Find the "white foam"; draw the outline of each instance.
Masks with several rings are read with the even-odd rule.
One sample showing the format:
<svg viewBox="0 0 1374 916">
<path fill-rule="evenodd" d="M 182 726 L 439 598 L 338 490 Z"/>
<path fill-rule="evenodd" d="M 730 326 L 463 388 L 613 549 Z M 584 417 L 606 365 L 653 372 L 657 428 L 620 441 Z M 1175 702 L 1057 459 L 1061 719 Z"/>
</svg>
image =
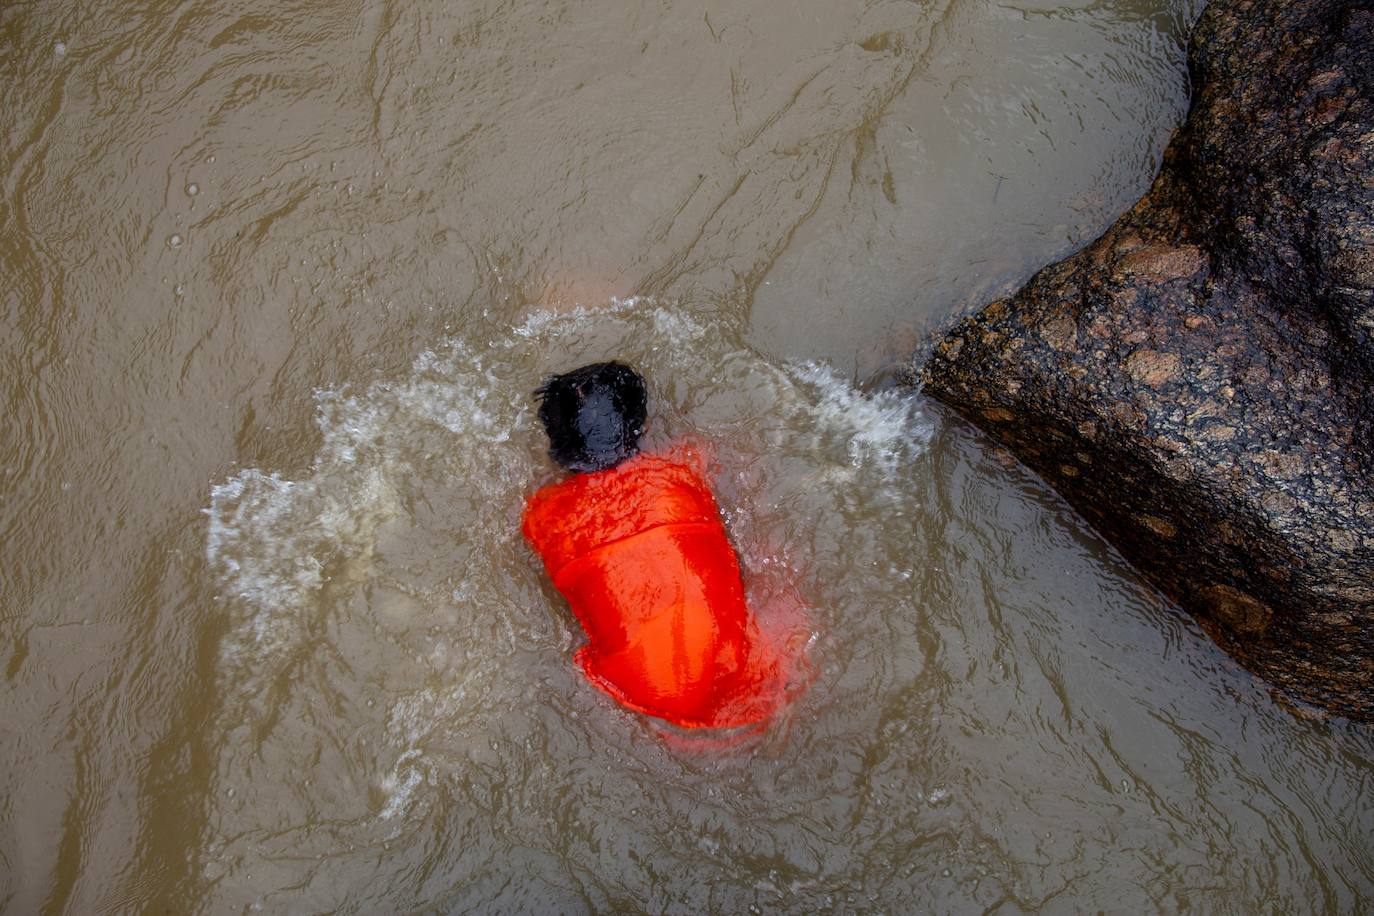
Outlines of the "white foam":
<svg viewBox="0 0 1374 916">
<path fill-rule="evenodd" d="M 706 333 L 706 328 L 686 313 L 657 307 L 652 313 L 655 333 L 675 347 L 693 343 L 703 338 Z"/>
<path fill-rule="evenodd" d="M 851 469 L 873 468 L 888 476 L 925 450 L 933 434 L 934 426 L 920 408 L 920 402 L 914 393 L 891 390 L 869 393 L 861 392 L 829 366 L 815 361 L 788 365 L 788 371 L 793 378 L 815 391 L 817 399 L 809 408 L 818 428 L 824 435 L 842 438 Z"/>
<path fill-rule="evenodd" d="M 373 467 L 346 488 L 334 493 L 315 476 L 297 482 L 254 468 L 244 470 L 212 489 L 206 545 L 208 561 L 221 572 L 226 597 L 247 613 L 246 625 L 225 642 L 225 656 L 237 659 L 246 648 L 259 647 L 265 651 L 292 638 L 294 613 L 309 605 L 325 581 L 324 566 L 331 558 L 365 553 L 376 526 L 394 513 L 394 492 L 381 467 Z"/>
<path fill-rule="evenodd" d="M 509 468 L 511 434 L 522 425 L 521 407 L 463 345 L 450 342 L 418 356 L 407 379 L 397 384 L 378 381 L 360 393 L 329 390 L 315 391 L 321 443 L 309 471 L 295 478 L 257 468 L 245 468 L 211 489 L 206 540 L 207 560 L 219 575 L 237 624 L 225 641 L 222 653 L 229 662 L 262 661 L 304 637 L 306 615 L 316 608 L 330 565 L 368 560 L 382 525 L 404 511 L 401 491 L 419 467 L 434 456 L 465 469 L 480 467 Z M 499 484 L 505 475 L 499 472 L 484 475 L 486 485 Z"/>
<path fill-rule="evenodd" d="M 377 787 L 386 798 L 385 802 L 377 817 L 382 820 L 389 820 L 409 809 L 416 790 L 424 780 L 424 775 L 416 763 L 421 754 L 420 750 L 412 748 L 401 755 L 392 770 L 382 776 Z"/>
<path fill-rule="evenodd" d="M 436 722 L 444 722 L 453 725 L 484 714 L 488 711 L 485 686 L 481 679 L 470 676 L 451 681 L 443 691 L 430 687 L 409 694 L 398 699 L 389 711 L 386 726 L 389 735 L 397 746 L 415 747 L 428 735 Z M 476 674 L 475 667 L 468 675 Z"/>
<path fill-rule="evenodd" d="M 539 310 L 532 313 L 520 324 L 510 329 L 517 338 L 528 339 L 542 335 L 553 326 L 568 323 L 576 324 L 591 318 L 609 315 L 619 315 L 635 311 L 654 305 L 654 300 L 647 297 L 632 296 L 624 299 L 612 297 L 609 304 L 591 307 L 581 304 L 576 304 L 570 307 Z"/>
</svg>

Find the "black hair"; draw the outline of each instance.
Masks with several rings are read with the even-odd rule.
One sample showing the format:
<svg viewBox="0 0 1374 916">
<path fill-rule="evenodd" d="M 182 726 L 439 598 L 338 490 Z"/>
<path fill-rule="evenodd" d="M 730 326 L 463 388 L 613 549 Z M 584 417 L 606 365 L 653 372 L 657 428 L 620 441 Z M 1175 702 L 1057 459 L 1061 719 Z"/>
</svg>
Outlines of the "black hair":
<svg viewBox="0 0 1374 916">
<path fill-rule="evenodd" d="M 596 471 L 610 468 L 637 454 L 647 415 L 647 395 L 644 380 L 635 370 L 618 361 L 591 364 L 547 379 L 534 393 L 540 402 L 538 413 L 550 440 L 549 456 L 561 466 L 571 471 Z"/>
</svg>

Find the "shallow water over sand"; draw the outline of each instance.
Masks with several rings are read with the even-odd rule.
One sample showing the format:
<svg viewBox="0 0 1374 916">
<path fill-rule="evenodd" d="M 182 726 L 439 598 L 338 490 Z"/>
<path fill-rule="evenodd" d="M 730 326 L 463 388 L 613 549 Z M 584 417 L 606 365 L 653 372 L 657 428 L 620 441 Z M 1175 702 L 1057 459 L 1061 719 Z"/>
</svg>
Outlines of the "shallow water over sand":
<svg viewBox="0 0 1374 916">
<path fill-rule="evenodd" d="M 1374 886 L 1374 741 L 1367 729 L 1295 718 L 1144 584 L 1049 491 L 923 397 L 856 384 L 908 353 L 925 332 L 1092 236 L 1144 189 L 1185 102 L 1181 39 L 1188 2 L 769 3 L 740 8 L 627 4 L 159 3 L 94 11 L 61 0 L 0 9 L 0 66 L 11 89 L 0 119 L 6 435 L 0 443 L 0 735 L 0 911 L 748 911 L 1354 911 Z M 517 533 L 523 497 L 553 477 L 528 394 L 545 374 L 611 356 L 634 362 L 651 380 L 650 447 L 690 441 L 705 450 L 755 606 L 800 601 L 810 626 L 813 683 L 765 733 L 725 744 L 665 733 L 589 688 L 571 666 L 579 632 Z"/>
</svg>

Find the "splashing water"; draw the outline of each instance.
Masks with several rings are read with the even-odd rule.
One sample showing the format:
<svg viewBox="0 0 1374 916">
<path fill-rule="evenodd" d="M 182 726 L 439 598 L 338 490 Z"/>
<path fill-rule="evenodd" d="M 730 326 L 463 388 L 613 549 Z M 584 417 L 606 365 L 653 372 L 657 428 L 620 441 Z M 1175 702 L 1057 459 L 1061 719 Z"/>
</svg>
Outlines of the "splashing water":
<svg viewBox="0 0 1374 916">
<path fill-rule="evenodd" d="M 1116 558 L 1055 496 L 921 397 L 862 394 L 844 380 L 890 365 L 960 310 L 996 297 L 1099 232 L 1146 189 L 1187 102 L 1183 47 L 1195 0 L 756 4 L 712 6 L 601 3 L 319 4 L 288 18 L 267 2 L 81 4 L 51 0 L 5 9 L 8 153 L 3 164 L 9 432 L 0 442 L 0 667 L 5 671 L 8 831 L 0 831 L 0 900 L 15 911 L 530 912 L 1272 911 L 1356 912 L 1373 894 L 1370 732 L 1293 718 Z M 764 733 L 718 746 L 680 740 L 606 701 L 570 664 L 581 635 L 517 533 L 523 497 L 553 477 L 528 394 L 544 374 L 612 356 L 636 363 L 652 381 L 651 448 L 687 440 L 704 450 L 755 610 L 804 605 L 813 677 L 803 698 Z"/>
<path fill-rule="evenodd" d="M 339 767 L 328 781 L 286 787 L 272 809 L 320 810 L 341 779 L 354 790 L 344 819 L 315 850 L 337 866 L 341 849 L 390 842 L 433 807 L 433 796 L 477 778 L 486 792 L 547 792 L 557 744 L 605 741 L 628 750 L 658 731 L 610 704 L 573 673 L 569 651 L 581 638 L 517 534 L 523 497 L 555 473 L 531 416 L 530 392 L 544 375 L 613 353 L 642 369 L 651 383 L 651 421 L 644 445 L 651 450 L 688 438 L 712 456 L 723 511 L 746 568 L 751 602 L 763 608 L 813 588 L 818 547 L 797 535 L 862 490 L 890 501 L 933 430 L 913 398 L 890 393 L 866 398 L 820 364 L 774 365 L 738 342 L 728 326 L 703 316 L 637 299 L 601 309 L 536 312 L 508 335 L 483 343 L 449 340 L 419 356 L 402 382 L 376 382 L 360 393 L 317 391 L 320 444 L 311 466 L 297 476 L 248 467 L 212 489 L 206 545 L 233 622 L 222 648 L 227 704 L 221 822 L 240 838 L 262 814 L 263 784 L 252 761 L 276 755 L 321 757 L 326 746 Z M 246 877 L 285 852 L 279 842 L 239 839 L 218 847 L 206 875 L 234 897 L 265 886 Z M 664 743 L 652 755 L 656 766 L 711 766 L 700 759 L 684 765 Z M 773 736 L 728 751 L 743 759 L 782 739 L 781 723 Z M 818 606 L 811 623 L 823 632 L 827 613 Z"/>
<path fill-rule="evenodd" d="M 211 907 L 289 905 L 608 910 L 634 899 L 697 909 L 899 907 L 918 893 L 949 910 L 987 904 L 1013 890 L 1026 909 L 1063 895 L 1081 869 L 1112 875 L 1074 898 L 1107 905 L 1098 888 L 1113 887 L 1113 900 L 1154 900 L 1158 862 L 1183 875 L 1215 854 L 1177 837 L 1218 830 L 1252 802 L 1246 777 L 1224 786 L 1200 784 L 1189 775 L 1206 766 L 1245 774 L 1257 759 L 1277 761 L 1269 784 L 1313 777 L 1288 773 L 1270 752 L 1246 753 L 1246 741 L 1304 741 L 1293 724 L 1267 718 L 1268 737 L 1191 738 L 1198 722 L 1272 714 L 1262 694 L 1180 618 L 1117 570 L 1037 488 L 973 456 L 959 428 L 943 431 L 913 393 L 862 394 L 821 363 L 774 363 L 740 343 L 737 328 L 709 313 L 638 299 L 608 307 L 535 312 L 513 330 L 486 340 L 448 340 L 416 359 L 408 375 L 358 392 L 320 392 L 318 422 L 322 439 L 313 463 L 299 474 L 247 468 L 213 489 L 207 545 L 233 624 L 225 640 L 223 734 L 208 852 L 203 860 Z M 690 441 L 707 454 L 752 606 L 766 610 L 800 600 L 811 628 L 809 690 L 764 732 L 746 740 L 702 740 L 676 734 L 618 707 L 581 679 L 570 655 L 582 637 L 517 531 L 524 497 L 556 474 L 532 419 L 531 391 L 549 373 L 613 356 L 635 364 L 648 377 L 651 403 L 646 449 Z M 1242 882 L 1252 851 L 1243 842 L 1218 866 Z M 1017 582 L 1017 603 L 1006 604 L 989 570 Z M 1151 849 L 1150 857 L 1120 858 L 1116 847 Z M 1028 867 L 1025 849 L 1040 849 L 1045 866 Z M 1339 781 L 1338 756 L 1317 766 Z M 1338 844 L 1322 847 L 1338 860 L 1354 852 Z M 965 520 L 993 514 L 992 530 Z M 1084 848 L 1083 829 L 1104 834 Z"/>
</svg>

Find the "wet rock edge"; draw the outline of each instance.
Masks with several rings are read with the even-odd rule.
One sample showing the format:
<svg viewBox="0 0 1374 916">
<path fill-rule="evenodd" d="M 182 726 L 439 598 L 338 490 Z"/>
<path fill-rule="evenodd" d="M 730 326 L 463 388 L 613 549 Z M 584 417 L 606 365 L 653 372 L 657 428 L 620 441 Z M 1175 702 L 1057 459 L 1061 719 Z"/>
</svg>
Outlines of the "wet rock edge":
<svg viewBox="0 0 1374 916">
<path fill-rule="evenodd" d="M 957 324 L 918 372 L 925 388 L 996 438 L 1054 486 L 1144 573 L 1196 617 L 1221 647 L 1291 698 L 1352 719 L 1374 721 L 1374 191 L 1374 4 L 1343 0 L 1213 0 L 1204 11 L 1190 42 L 1191 107 L 1185 123 L 1166 150 L 1163 168 L 1147 195 L 1086 250 L 1042 270 L 1022 290 Z"/>
</svg>

